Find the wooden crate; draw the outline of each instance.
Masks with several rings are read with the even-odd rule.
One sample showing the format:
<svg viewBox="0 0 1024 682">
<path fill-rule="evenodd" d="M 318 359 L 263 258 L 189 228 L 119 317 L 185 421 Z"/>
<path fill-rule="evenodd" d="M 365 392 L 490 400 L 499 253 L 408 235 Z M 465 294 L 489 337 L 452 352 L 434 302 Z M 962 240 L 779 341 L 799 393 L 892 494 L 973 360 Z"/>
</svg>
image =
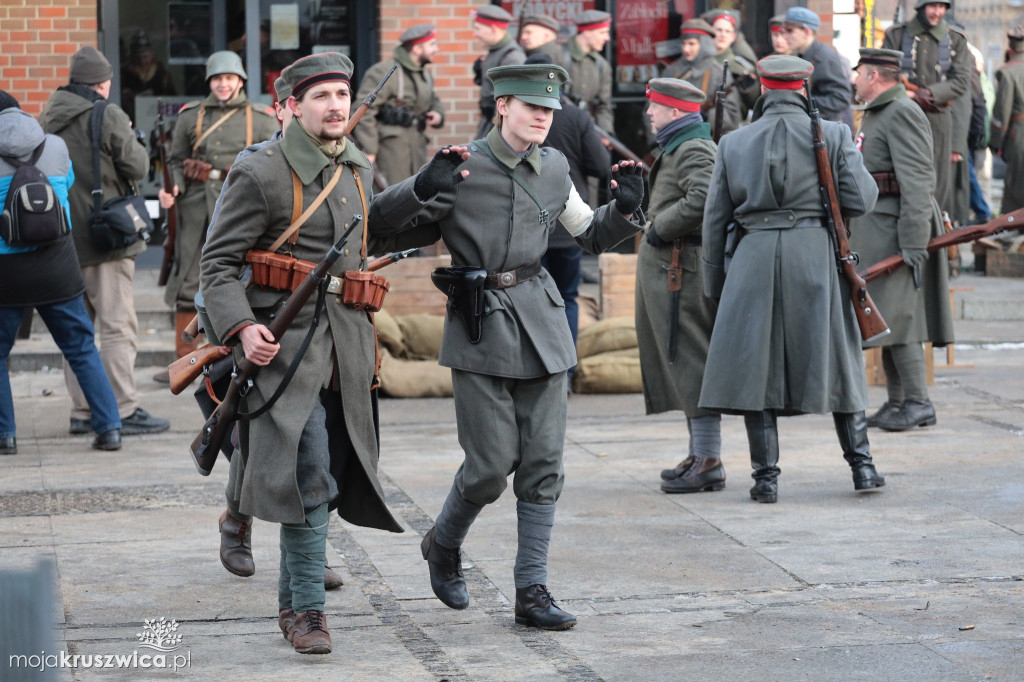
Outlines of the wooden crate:
<svg viewBox="0 0 1024 682">
<path fill-rule="evenodd" d="M 450 255 L 410 258 L 386 267 L 379 272 L 390 282 L 390 289 L 385 299 L 383 309 L 395 316 L 416 313 L 444 315 L 446 311 L 446 297 L 431 283 L 430 274 L 434 268 L 448 266 L 452 263 Z"/>
<path fill-rule="evenodd" d="M 985 251 L 985 275 L 992 277 L 1012 277 L 1017 278 L 1024 277 L 1024 253 L 1013 253 L 994 248 L 990 248 Z"/>
<path fill-rule="evenodd" d="M 885 386 L 885 371 L 882 367 L 882 348 L 868 348 L 864 353 L 864 370 L 867 374 L 868 386 Z M 935 383 L 935 350 L 930 343 L 924 343 L 924 376 L 929 386 Z"/>
<path fill-rule="evenodd" d="M 635 304 L 635 288 L 637 256 L 633 254 L 604 253 L 599 256 L 598 263 L 599 269 L 600 319 L 622 316 L 634 316 Z"/>
</svg>

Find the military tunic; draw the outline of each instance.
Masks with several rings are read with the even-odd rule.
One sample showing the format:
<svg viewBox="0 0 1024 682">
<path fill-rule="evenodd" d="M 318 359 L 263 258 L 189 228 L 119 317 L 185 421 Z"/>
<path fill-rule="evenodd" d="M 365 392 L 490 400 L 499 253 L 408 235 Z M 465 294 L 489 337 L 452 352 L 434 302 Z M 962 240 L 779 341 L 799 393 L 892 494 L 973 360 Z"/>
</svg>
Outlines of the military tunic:
<svg viewBox="0 0 1024 682">
<path fill-rule="evenodd" d="M 311 343 L 281 399 L 267 413 L 248 423 L 241 431 L 241 448 L 246 458 L 239 503 L 240 512 L 269 521 L 296 524 L 304 521 L 304 505 L 298 482 L 298 454 L 300 437 L 323 387 L 340 398 L 340 408 L 327 412 L 331 474 L 340 493 L 330 506 L 337 507 L 342 518 L 354 524 L 399 532 L 403 530 L 386 506 L 377 474 L 378 436 L 375 426 L 376 404 L 371 388 L 374 369 L 374 328 L 367 314 L 342 305 L 340 296 L 327 295 L 325 309 Z M 237 279 L 248 249 L 265 249 L 290 225 L 293 203 L 291 172 L 294 167 L 303 186 L 302 208 L 310 206 L 336 171 L 342 173 L 336 188 L 300 229 L 297 244 L 285 248 L 297 258 L 319 262 L 358 213 L 364 213 L 353 174 L 358 173 L 363 187 L 368 189 L 372 178 L 368 161 L 363 154 L 349 144 L 335 163 L 323 155 L 300 125 L 292 125 L 282 139 L 246 157 L 234 166 L 218 219 L 212 227 L 202 258 L 202 288 L 208 313 L 217 336 L 227 339 L 249 323 L 269 324 L 268 315 L 285 294 L 242 285 Z M 280 384 L 311 323 L 316 296 L 306 303 L 287 334 L 280 339 L 281 349 L 269 365 L 261 368 L 243 406 L 250 411 L 261 406 Z M 360 267 L 360 242 L 365 223 L 353 235 L 330 272 L 337 276 Z M 370 239 L 369 253 L 392 246 Z M 343 442 L 349 439 L 354 453 L 345 457 Z M 242 358 L 241 343 L 234 349 L 236 359 Z"/>
<path fill-rule="evenodd" d="M 477 133 L 477 139 L 484 138 L 493 126 L 493 119 L 496 112 L 493 83 L 485 76 L 488 70 L 497 66 L 516 65 L 524 63 L 526 56 L 520 46 L 515 42 L 510 34 L 506 34 L 500 41 L 488 49 L 488 54 L 479 61 L 479 74 L 480 96 L 479 105 L 481 112 L 481 118 Z"/>
<path fill-rule="evenodd" d="M 564 63 L 570 77 L 570 82 L 562 89 L 593 117 L 598 126 L 608 132 L 614 132 L 614 117 L 611 104 L 611 97 L 613 74 L 610 64 L 600 53 L 594 51 L 584 52 L 574 35 L 564 48 L 567 55 L 555 60 L 556 65 Z"/>
<path fill-rule="evenodd" d="M 952 151 L 952 115 L 946 103 L 950 103 L 969 90 L 971 64 L 965 35 L 941 22 L 933 28 L 925 27 L 916 16 L 905 23 L 888 28 L 881 47 L 904 52 L 903 74 L 913 85 L 928 89 L 936 103 L 943 106 L 941 112 L 925 112 L 932 130 L 934 163 L 936 175 L 935 196 L 941 208 L 953 213 L 954 205 Z M 947 36 L 949 59 L 942 59 L 944 54 Z M 943 63 L 948 61 L 948 69 L 943 73 Z"/>
<path fill-rule="evenodd" d="M 395 184 L 415 174 L 426 161 L 428 139 L 424 132 L 422 116 L 431 111 L 439 113 L 444 118 L 445 110 L 434 89 L 433 77 L 424 67 L 415 63 L 405 48 L 399 46 L 394 49 L 392 58 L 373 64 L 365 74 L 353 103 L 361 103 L 377 86 L 394 64 L 399 64 L 399 68 L 389 79 L 353 132 L 354 139 L 365 154 L 376 155 L 376 163 L 388 184 Z M 409 118 L 410 126 L 386 122 L 397 113 Z"/>
<path fill-rule="evenodd" d="M 576 354 L 561 298 L 553 280 L 543 268 L 537 276 L 504 289 L 485 290 L 485 309 L 480 343 L 471 344 L 461 321 L 450 312 L 445 323 L 439 363 L 455 370 L 457 427 L 467 459 L 456 478 L 460 494 L 477 505 L 497 500 L 512 470 L 493 469 L 494 452 L 513 462 L 528 455 L 543 460 L 530 474 L 530 483 L 516 482 L 517 498 L 539 504 L 554 504 L 562 487 L 561 461 L 565 429 L 566 371 L 576 364 Z M 562 229 L 556 225 L 574 191 L 564 155 L 552 149 L 534 147 L 525 159 L 518 158 L 493 128 L 486 139 L 469 144 L 471 157 L 460 167 L 471 172 L 465 180 L 425 202 L 415 196 L 413 177 L 375 197 L 370 212 L 370 232 L 380 235 L 410 234 L 426 245 L 441 237 L 452 255 L 452 265 L 481 267 L 494 274 L 538 262 L 547 249 L 549 229 Z M 597 209 L 591 221 L 578 229 L 577 244 L 592 252 L 603 251 L 637 232 L 637 226 L 617 212 L 613 203 Z M 460 400 L 460 385 L 478 384 L 485 379 L 519 396 L 506 404 L 493 395 L 473 402 Z M 528 185 L 549 217 L 545 223 L 533 198 L 507 174 L 506 169 Z M 543 403 L 531 404 L 539 391 Z M 484 152 L 486 144 L 498 162 Z"/>
<path fill-rule="evenodd" d="M 720 300 L 708 355 L 699 407 L 726 412 L 774 410 L 784 413 L 860 412 L 868 403 L 860 337 L 846 282 L 837 272 L 830 234 L 826 232 L 805 99 L 797 91 L 769 91 L 756 105 L 753 123 L 721 138 L 705 207 L 702 259 L 705 293 Z M 878 191 L 845 125 L 825 121 L 822 129 L 843 213 L 852 217 L 873 209 Z M 730 222 L 735 221 L 743 230 L 740 242 L 732 247 L 731 264 L 725 264 Z"/>
<path fill-rule="evenodd" d="M 212 93 L 203 100 L 186 104 L 180 112 L 173 133 L 169 165 L 179 193 L 176 199 L 179 222 L 175 244 L 175 259 L 165 291 L 166 304 L 181 311 L 194 311 L 194 296 L 198 290 L 200 254 L 212 214 L 230 166 L 239 152 L 252 143 L 269 139 L 280 126 L 272 109 L 250 104 L 243 89 L 234 99 L 222 105 Z M 186 181 L 182 165 L 188 157 L 211 163 L 221 173 L 219 178 L 209 178 L 203 183 Z"/>
<path fill-rule="evenodd" d="M 990 147 L 993 151 L 1000 154 L 1007 165 L 1001 209 L 1002 214 L 1024 207 L 1024 53 L 1016 55 L 996 72 L 996 98 L 992 115 Z"/>
<path fill-rule="evenodd" d="M 722 64 L 710 56 L 700 56 L 692 62 L 681 58 L 672 63 L 667 74 L 671 77 L 681 79 L 702 90 L 707 98 L 706 103 L 707 107 L 701 113 L 714 130 L 717 110 L 714 104 L 717 90 L 721 87 L 724 71 Z M 738 89 L 734 88 L 726 95 L 723 107 L 724 114 L 721 132 L 725 134 L 739 127 L 741 120 L 742 101 Z M 734 80 L 730 73 L 726 87 Z"/>
<path fill-rule="evenodd" d="M 668 352 L 671 322 L 669 312 L 673 297 L 667 288 L 668 280 L 666 268 L 671 265 L 672 246 L 657 248 L 643 241 L 638 252 L 635 311 L 646 411 L 650 414 L 682 409 L 691 418 L 707 415 L 709 411 L 698 409 L 701 383 L 718 302 L 704 295 L 700 259 L 702 223 L 706 196 L 714 162 L 716 146 L 711 140 L 708 123 L 686 126 L 672 137 L 663 150 L 657 150 L 649 179 L 651 190 L 648 213 L 652 223 L 648 229 L 653 229 L 664 242 L 683 241 L 679 264 L 682 268 L 676 358 L 671 362 Z"/>
<path fill-rule="evenodd" d="M 930 239 L 942 233 L 943 226 L 932 196 L 935 178 L 931 152 L 931 131 L 924 113 L 908 98 L 903 85 L 895 85 L 866 105 L 857 139 L 867 170 L 871 173 L 894 173 L 899 186 L 899 195 L 879 196 L 874 210 L 850 221 L 850 247 L 860 255 L 860 264 L 863 269 L 905 249 L 924 249 Z M 945 250 L 930 254 L 922 269 L 922 288 L 916 291 L 911 268 L 903 267 L 871 283 L 868 288 L 876 305 L 890 327 L 891 333 L 869 345 L 875 347 L 932 341 L 938 347 L 954 341 L 948 290 L 948 267 Z"/>
<path fill-rule="evenodd" d="M 728 68 L 733 80 L 738 80 L 753 76 L 753 82 L 745 86 L 736 86 L 732 91 L 738 93 L 741 107 L 739 112 L 741 121 L 745 121 L 760 95 L 760 85 L 755 66 L 745 59 L 738 58 L 731 47 L 715 56 L 715 60 L 721 63 L 728 61 Z"/>
</svg>

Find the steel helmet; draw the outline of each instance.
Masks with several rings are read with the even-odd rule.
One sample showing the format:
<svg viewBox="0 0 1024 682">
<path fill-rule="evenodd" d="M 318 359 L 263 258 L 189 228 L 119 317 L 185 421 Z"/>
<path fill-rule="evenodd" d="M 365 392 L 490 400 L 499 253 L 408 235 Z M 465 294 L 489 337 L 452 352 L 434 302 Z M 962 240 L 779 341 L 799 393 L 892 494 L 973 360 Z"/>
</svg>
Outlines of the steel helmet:
<svg viewBox="0 0 1024 682">
<path fill-rule="evenodd" d="M 213 76 L 228 73 L 239 75 L 243 80 L 247 80 L 247 75 L 243 67 L 241 59 L 235 52 L 229 51 L 219 51 L 210 55 L 206 64 L 206 80 L 209 81 Z"/>
<path fill-rule="evenodd" d="M 924 7 L 925 5 L 933 3 L 940 2 L 946 5 L 951 8 L 952 4 L 951 0 L 918 0 L 914 6 L 914 10 L 918 10 Z"/>
</svg>

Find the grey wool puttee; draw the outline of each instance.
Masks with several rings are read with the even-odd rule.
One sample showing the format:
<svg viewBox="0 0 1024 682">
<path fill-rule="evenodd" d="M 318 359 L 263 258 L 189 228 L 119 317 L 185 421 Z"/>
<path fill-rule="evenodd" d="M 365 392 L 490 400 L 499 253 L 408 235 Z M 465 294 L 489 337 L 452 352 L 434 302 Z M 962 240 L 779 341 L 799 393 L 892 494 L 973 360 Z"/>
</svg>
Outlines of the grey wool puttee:
<svg viewBox="0 0 1024 682">
<path fill-rule="evenodd" d="M 280 538 L 281 556 L 279 587 L 279 609 L 292 608 L 296 613 L 309 610 L 323 611 L 325 607 L 325 593 L 323 574 L 326 563 L 326 545 L 329 519 L 328 504 L 324 503 L 305 513 L 306 521 L 301 524 L 281 524 Z"/>
<path fill-rule="evenodd" d="M 689 455 L 696 459 L 715 458 L 720 458 L 721 452 L 721 416 L 717 414 L 686 418 L 690 436 L 689 443 Z"/>
<path fill-rule="evenodd" d="M 435 538 L 438 544 L 449 549 L 458 549 L 463 544 L 471 526 L 483 507 L 468 501 L 464 499 L 454 483 L 441 511 L 435 522 Z"/>
<path fill-rule="evenodd" d="M 530 503 L 519 500 L 517 504 L 518 530 L 518 549 L 514 571 L 515 588 L 519 589 L 538 584 L 547 586 L 547 560 L 555 512 L 555 504 L 546 505 Z"/>
</svg>

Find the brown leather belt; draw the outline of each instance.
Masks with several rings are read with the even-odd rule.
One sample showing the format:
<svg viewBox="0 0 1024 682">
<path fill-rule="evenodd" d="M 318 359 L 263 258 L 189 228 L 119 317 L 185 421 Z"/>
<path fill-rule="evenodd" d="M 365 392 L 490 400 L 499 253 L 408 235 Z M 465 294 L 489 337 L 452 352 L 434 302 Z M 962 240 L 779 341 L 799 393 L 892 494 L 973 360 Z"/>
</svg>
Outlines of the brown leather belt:
<svg viewBox="0 0 1024 682">
<path fill-rule="evenodd" d="M 880 172 L 871 174 L 877 185 L 880 197 L 891 196 L 898 196 L 901 194 L 899 183 L 894 172 Z"/>
<path fill-rule="evenodd" d="M 488 274 L 486 279 L 485 288 L 493 290 L 509 288 L 527 280 L 531 279 L 539 274 L 541 270 L 541 263 L 537 261 L 506 272 Z"/>
</svg>

